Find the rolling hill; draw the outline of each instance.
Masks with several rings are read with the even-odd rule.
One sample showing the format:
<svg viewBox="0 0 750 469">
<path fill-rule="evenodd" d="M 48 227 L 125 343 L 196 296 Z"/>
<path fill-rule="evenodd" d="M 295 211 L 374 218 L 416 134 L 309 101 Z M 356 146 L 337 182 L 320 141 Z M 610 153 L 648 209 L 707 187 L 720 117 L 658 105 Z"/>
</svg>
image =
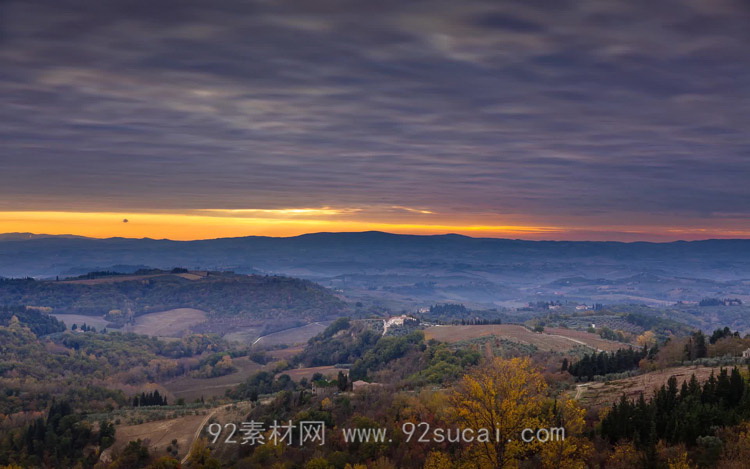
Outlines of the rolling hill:
<svg viewBox="0 0 750 469">
<path fill-rule="evenodd" d="M 251 237 L 188 241 L 144 239 L 60 237 L 24 234 L 0 236 L 0 276 L 45 278 L 74 275 L 100 270 L 134 271 L 145 266 L 165 269 L 178 265 L 197 270 L 231 270 L 239 273 L 289 276 L 307 279 L 341 292 L 354 300 L 392 310 L 423 307 L 440 302 L 456 302 L 480 308 L 524 306 L 529 301 L 550 300 L 589 303 L 637 303 L 663 307 L 681 301 L 697 302 L 706 297 L 750 299 L 750 240 L 712 240 L 688 242 L 650 243 L 540 241 L 476 238 L 457 235 L 416 236 L 373 232 L 356 233 L 318 233 L 286 238 Z"/>
<path fill-rule="evenodd" d="M 163 312 L 193 308 L 207 313 L 209 319 L 196 329 L 202 332 L 225 332 L 236 327 L 258 326 L 266 333 L 286 328 L 337 317 L 348 312 L 348 305 L 327 289 L 310 281 L 278 276 L 244 275 L 218 272 L 197 274 L 151 271 L 145 275 L 109 275 L 104 277 L 58 281 L 51 280 L 13 279 L 0 280 L 0 304 L 39 307 L 58 315 L 73 315 L 103 318 L 111 323 L 111 327 L 138 326 L 144 314 L 155 318 Z"/>
</svg>

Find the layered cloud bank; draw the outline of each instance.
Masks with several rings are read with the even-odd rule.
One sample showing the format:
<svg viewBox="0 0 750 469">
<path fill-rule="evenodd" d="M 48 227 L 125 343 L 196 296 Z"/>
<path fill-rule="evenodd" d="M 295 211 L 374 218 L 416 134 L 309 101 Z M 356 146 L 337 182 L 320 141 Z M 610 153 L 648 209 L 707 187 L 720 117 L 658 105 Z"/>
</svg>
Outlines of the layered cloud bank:
<svg viewBox="0 0 750 469">
<path fill-rule="evenodd" d="M 1 14 L 0 71 L 0 231 L 69 231 L 79 225 L 81 234 L 170 237 L 241 235 L 380 229 L 397 232 L 456 232 L 494 236 L 561 238 L 666 239 L 748 236 L 750 153 L 750 10 L 746 2 L 719 0 L 645 2 L 536 0 L 497 2 L 362 2 L 130 1 L 81 6 L 76 1 L 4 1 Z"/>
</svg>

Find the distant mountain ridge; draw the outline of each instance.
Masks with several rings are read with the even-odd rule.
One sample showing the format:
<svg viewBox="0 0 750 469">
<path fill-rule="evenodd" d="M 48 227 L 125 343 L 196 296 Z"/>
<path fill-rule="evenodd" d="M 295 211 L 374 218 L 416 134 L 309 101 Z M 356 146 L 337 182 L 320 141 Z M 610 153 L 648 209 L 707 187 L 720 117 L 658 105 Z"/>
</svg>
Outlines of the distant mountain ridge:
<svg viewBox="0 0 750 469">
<path fill-rule="evenodd" d="M 90 238 L 67 235 L 49 235 L 25 233 L 0 234 L 0 276 L 10 277 L 58 275 L 74 267 L 104 267 L 122 264 L 166 268 L 176 265 L 184 265 L 191 268 L 234 268 L 244 272 L 258 269 L 271 272 L 289 269 L 307 268 L 328 275 L 333 263 L 342 262 L 350 267 L 379 268 L 407 262 L 413 267 L 433 262 L 490 266 L 511 265 L 518 263 L 555 263 L 591 259 L 620 264 L 649 264 L 648 272 L 655 273 L 662 266 L 666 272 L 683 263 L 688 270 L 721 270 L 726 275 L 738 269 L 732 276 L 750 278 L 750 240 L 742 239 L 667 242 L 563 241 L 535 241 L 495 238 L 476 238 L 460 235 L 403 235 L 372 231 L 368 232 L 316 233 L 284 238 L 256 236 L 187 241 L 123 238 Z M 644 273 L 644 269 L 638 269 L 630 275 Z"/>
<path fill-rule="evenodd" d="M 472 257 L 479 254 L 502 256 L 506 259 L 544 256 L 551 259 L 601 256 L 614 259 L 649 260 L 676 260 L 682 255 L 743 264 L 750 261 L 750 239 L 714 239 L 698 241 L 652 242 L 580 241 L 535 241 L 499 238 L 475 238 L 456 234 L 436 235 L 404 235 L 373 231 L 368 232 L 314 233 L 291 237 L 273 237 L 255 236 L 186 241 L 144 238 L 92 238 L 70 235 L 52 235 L 25 233 L 0 233 L 0 275 L 56 275 L 60 273 L 59 265 L 69 260 L 77 264 L 86 259 L 100 260 L 101 265 L 125 264 L 164 267 L 186 263 L 207 263 L 194 267 L 208 268 L 210 263 L 240 264 L 246 260 L 254 261 L 263 259 L 263 250 L 273 250 L 290 255 L 309 255 L 311 249 L 370 257 L 363 249 L 386 251 L 394 255 L 407 252 L 428 254 L 439 252 L 454 259 Z M 28 270 L 24 265 L 44 263 L 44 259 L 50 261 L 48 267 L 39 271 Z M 19 271 L 13 273 L 7 264 L 20 261 Z M 175 255 L 186 262 L 172 262 Z"/>
<path fill-rule="evenodd" d="M 229 270 L 241 273 L 279 274 L 308 279 L 357 297 L 375 298 L 390 306 L 429 304 L 441 301 L 503 305 L 509 301 L 517 303 L 554 297 L 583 302 L 618 301 L 673 302 L 680 300 L 696 301 L 707 296 L 750 295 L 750 248 L 750 240 L 740 239 L 668 242 L 536 241 L 471 237 L 459 235 L 403 235 L 380 232 L 349 232 L 345 233 L 317 233 L 285 238 L 255 236 L 189 241 L 114 238 L 104 239 L 44 235 L 0 237 L 0 277 L 50 277 L 94 270 L 113 270 L 111 266 L 147 266 L 158 268 L 181 266 L 191 269 Z"/>
<path fill-rule="evenodd" d="M 290 236 L 272 236 L 252 235 L 236 237 L 225 237 L 190 240 L 175 240 L 167 238 L 152 238 L 148 237 L 138 238 L 114 237 L 103 238 L 69 234 L 54 234 L 23 232 L 0 233 L 0 240 L 23 240 L 57 238 L 99 240 L 127 240 L 140 241 L 144 240 L 159 241 L 170 241 L 178 243 L 186 243 L 207 242 L 225 240 L 237 240 L 260 239 L 285 240 L 313 238 L 324 239 L 337 238 L 335 239 L 382 240 L 399 238 L 403 239 L 421 239 L 432 238 L 497 241 L 529 243 L 557 243 L 616 244 L 630 245 L 639 244 L 648 244 L 657 245 L 703 243 L 716 241 L 723 242 L 750 242 L 749 238 L 711 238 L 689 241 L 682 240 L 670 241 L 590 241 L 584 240 L 580 241 L 558 240 L 527 240 L 516 238 L 479 237 L 454 233 L 434 234 L 430 235 L 408 234 L 400 234 L 374 230 L 368 231 L 340 232 L 319 232 Z"/>
<path fill-rule="evenodd" d="M 0 233 L 0 241 L 19 241 L 35 239 L 56 238 L 64 239 L 69 239 L 73 238 L 78 239 L 95 239 L 82 236 L 73 235 L 67 234 L 59 235 L 37 234 L 26 232 L 15 232 L 11 233 Z"/>
</svg>

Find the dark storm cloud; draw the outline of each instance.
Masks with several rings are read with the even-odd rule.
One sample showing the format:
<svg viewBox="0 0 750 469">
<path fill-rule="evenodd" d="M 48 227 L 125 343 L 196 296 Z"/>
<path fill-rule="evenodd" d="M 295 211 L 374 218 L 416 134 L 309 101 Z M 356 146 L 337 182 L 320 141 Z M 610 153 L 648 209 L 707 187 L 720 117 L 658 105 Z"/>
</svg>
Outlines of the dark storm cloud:
<svg viewBox="0 0 750 469">
<path fill-rule="evenodd" d="M 723 0 L 663 1 L 346 2 L 332 1 L 32 1 L 3 2 L 0 50 L 0 209 L 109 210 L 128 209 L 272 208 L 310 206 L 417 206 L 443 213 L 471 210 L 533 216 L 625 214 L 636 222 L 641 214 L 679 214 L 689 217 L 748 217 L 750 163 L 750 11 L 747 2 Z"/>
</svg>

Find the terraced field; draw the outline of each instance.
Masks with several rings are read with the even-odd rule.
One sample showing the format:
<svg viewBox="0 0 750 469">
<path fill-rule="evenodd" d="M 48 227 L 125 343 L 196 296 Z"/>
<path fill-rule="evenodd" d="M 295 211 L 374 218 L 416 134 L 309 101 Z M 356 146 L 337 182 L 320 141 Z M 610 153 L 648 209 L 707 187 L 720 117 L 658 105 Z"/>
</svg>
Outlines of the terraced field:
<svg viewBox="0 0 750 469">
<path fill-rule="evenodd" d="M 288 329 L 260 337 L 253 342 L 253 345 L 267 346 L 282 345 L 293 345 L 304 344 L 311 338 L 324 331 L 331 321 L 326 322 L 317 322 L 294 328 Z"/>
<path fill-rule="evenodd" d="M 103 461 L 109 460 L 112 456 L 122 450 L 127 443 L 139 439 L 145 442 L 151 454 L 160 455 L 166 455 L 168 447 L 176 448 L 171 441 L 176 440 L 177 458 L 182 460 L 184 464 L 194 441 L 201 435 L 206 436 L 205 427 L 210 419 L 219 423 L 236 422 L 245 417 L 251 408 L 251 404 L 247 401 L 210 408 L 198 408 L 190 415 L 132 425 L 116 425 L 116 440 L 112 447 L 107 449 L 102 456 Z M 150 410 L 158 413 L 158 408 Z M 142 411 L 132 410 L 134 414 Z"/>
<path fill-rule="evenodd" d="M 648 373 L 638 376 L 605 382 L 595 382 L 579 384 L 576 389 L 574 397 L 585 407 L 596 407 L 611 404 L 620 399 L 623 394 L 632 399 L 637 398 L 642 392 L 646 398 L 651 396 L 657 388 L 666 383 L 671 376 L 676 376 L 679 388 L 684 380 L 689 380 L 693 373 L 700 382 L 706 381 L 711 373 L 719 374 L 721 367 L 707 367 L 694 365 L 690 366 L 675 367 Z"/>
<path fill-rule="evenodd" d="M 227 375 L 214 378 L 196 378 L 188 376 L 182 376 L 176 379 L 163 383 L 164 387 L 177 398 L 184 398 L 187 402 L 191 402 L 201 397 L 208 399 L 215 396 L 219 397 L 224 396 L 226 390 L 241 383 L 247 379 L 250 375 L 263 369 L 262 365 L 251 361 L 246 357 L 239 357 L 232 360 L 234 364 L 240 371 Z"/>
<path fill-rule="evenodd" d="M 206 410 L 202 410 L 196 415 L 192 415 L 166 420 L 161 420 L 135 425 L 117 425 L 116 430 L 116 440 L 113 446 L 107 449 L 106 453 L 101 457 L 105 460 L 109 458 L 107 454 L 115 454 L 122 450 L 127 443 L 139 439 L 146 441 L 151 454 L 166 455 L 166 448 L 171 445 L 171 441 L 176 439 L 178 444 L 178 455 L 179 459 L 187 455 L 195 434 L 205 417 Z"/>
<path fill-rule="evenodd" d="M 589 346 L 598 350 L 611 351 L 615 351 L 621 348 L 629 347 L 629 344 L 602 339 L 599 335 L 590 333 L 585 331 L 563 328 L 545 328 L 545 333 L 567 337 L 576 340 L 580 341 Z"/>
<path fill-rule="evenodd" d="M 615 342 L 604 341 L 597 335 L 579 331 L 571 331 L 563 329 L 554 329 L 552 334 L 546 331 L 542 333 L 534 332 L 523 326 L 510 324 L 500 325 L 471 325 L 435 326 L 425 329 L 425 338 L 451 343 L 483 337 L 494 336 L 523 344 L 532 345 L 543 351 L 550 351 L 565 352 L 577 346 L 584 345 L 597 349 L 612 350 L 626 345 Z"/>
<path fill-rule="evenodd" d="M 318 366 L 320 367 L 299 368 L 285 371 L 278 374 L 288 374 L 294 381 L 298 381 L 304 378 L 310 379 L 315 373 L 320 373 L 325 376 L 330 377 L 336 377 L 341 369 L 333 366 Z"/>
<path fill-rule="evenodd" d="M 192 327 L 207 320 L 207 313 L 201 310 L 192 308 L 179 308 L 166 311 L 141 315 L 135 318 L 136 324 L 126 330 L 140 334 L 168 337 L 180 337 Z"/>
<path fill-rule="evenodd" d="M 304 350 L 304 346 L 300 346 L 285 348 L 271 350 L 266 353 L 275 360 L 289 360 L 295 355 L 300 353 Z"/>
</svg>

